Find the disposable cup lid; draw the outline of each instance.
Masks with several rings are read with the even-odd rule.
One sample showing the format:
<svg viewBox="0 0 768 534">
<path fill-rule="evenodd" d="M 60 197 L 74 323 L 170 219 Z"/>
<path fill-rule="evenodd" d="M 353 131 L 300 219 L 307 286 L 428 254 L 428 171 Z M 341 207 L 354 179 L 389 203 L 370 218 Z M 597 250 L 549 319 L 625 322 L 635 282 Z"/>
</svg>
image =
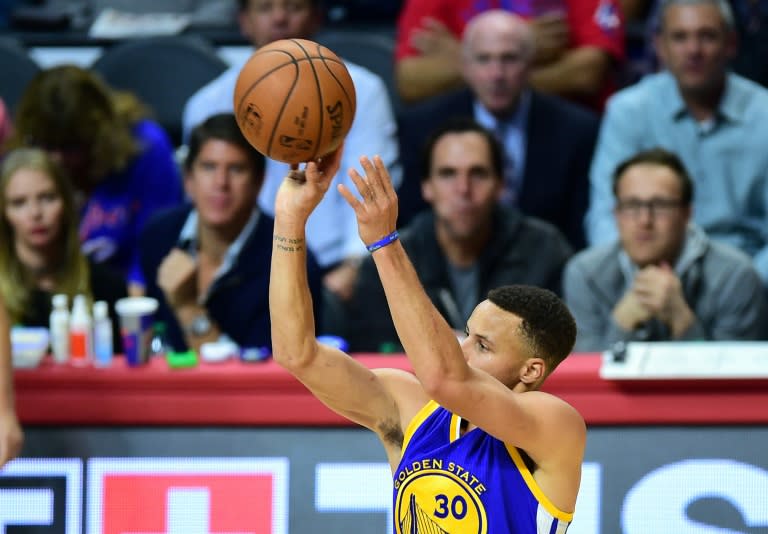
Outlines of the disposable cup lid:
<svg viewBox="0 0 768 534">
<path fill-rule="evenodd" d="M 115 304 L 115 308 L 118 314 L 122 316 L 135 316 L 148 315 L 154 313 L 158 306 L 158 302 L 156 299 L 149 297 L 125 297 L 127 298 L 119 299 Z"/>
</svg>

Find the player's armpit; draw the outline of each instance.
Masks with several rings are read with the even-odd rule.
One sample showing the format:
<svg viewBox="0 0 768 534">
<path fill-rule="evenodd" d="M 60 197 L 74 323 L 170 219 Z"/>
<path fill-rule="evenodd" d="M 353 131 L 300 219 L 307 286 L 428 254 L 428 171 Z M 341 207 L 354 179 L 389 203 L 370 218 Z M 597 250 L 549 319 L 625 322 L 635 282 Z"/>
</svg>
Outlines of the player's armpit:
<svg viewBox="0 0 768 534">
<path fill-rule="evenodd" d="M 393 370 L 371 370 L 355 359 L 334 347 L 318 344 L 317 354 L 309 364 L 290 370 L 318 399 L 336 413 L 373 431 L 384 440 L 396 441 L 397 433 L 396 429 L 400 426 L 401 418 L 397 396 L 402 395 L 407 387 L 395 384 L 408 379 L 399 375 L 409 375 L 405 371 Z"/>
</svg>

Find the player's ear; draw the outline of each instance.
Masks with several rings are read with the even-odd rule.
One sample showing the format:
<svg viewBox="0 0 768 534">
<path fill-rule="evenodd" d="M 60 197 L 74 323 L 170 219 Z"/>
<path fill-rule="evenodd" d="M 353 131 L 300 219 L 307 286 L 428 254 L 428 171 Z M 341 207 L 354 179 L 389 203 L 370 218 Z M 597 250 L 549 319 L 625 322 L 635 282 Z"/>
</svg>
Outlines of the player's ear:
<svg viewBox="0 0 768 534">
<path fill-rule="evenodd" d="M 531 385 L 536 383 L 542 380 L 544 376 L 546 368 L 544 360 L 540 358 L 529 358 L 523 365 L 520 372 L 520 379 L 524 384 Z"/>
</svg>

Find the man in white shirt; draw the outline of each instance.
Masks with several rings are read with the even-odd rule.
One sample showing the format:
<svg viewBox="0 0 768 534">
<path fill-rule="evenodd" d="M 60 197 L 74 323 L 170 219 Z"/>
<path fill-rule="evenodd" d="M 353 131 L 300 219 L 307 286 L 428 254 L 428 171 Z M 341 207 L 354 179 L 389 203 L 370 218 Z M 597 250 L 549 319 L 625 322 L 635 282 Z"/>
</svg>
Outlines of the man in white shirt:
<svg viewBox="0 0 768 534">
<path fill-rule="evenodd" d="M 399 185 L 401 178 L 397 140 L 396 123 L 385 84 L 380 77 L 363 67 L 345 61 L 356 88 L 357 113 L 351 129 L 345 140 L 345 154 L 341 167 L 328 193 L 309 219 L 307 230 L 308 245 L 327 274 L 324 278 L 325 287 L 340 298 L 345 299 L 350 295 L 355 281 L 359 259 L 365 250 L 358 236 L 354 213 L 336 190 L 336 183 L 352 183 L 345 172 L 351 167 L 358 167 L 357 154 L 379 154 L 391 172 L 395 186 Z M 242 32 L 257 48 L 275 40 L 291 38 L 310 38 L 321 27 L 322 17 L 319 0 L 239 0 L 238 20 Z M 195 93 L 186 104 L 183 119 L 183 128 L 185 141 L 192 128 L 213 114 L 233 111 L 233 97 L 235 84 L 243 63 L 235 65 Z M 265 180 L 259 196 L 259 206 L 266 214 L 273 215 L 277 190 L 288 169 L 287 164 L 268 159 L 265 174 Z"/>
</svg>

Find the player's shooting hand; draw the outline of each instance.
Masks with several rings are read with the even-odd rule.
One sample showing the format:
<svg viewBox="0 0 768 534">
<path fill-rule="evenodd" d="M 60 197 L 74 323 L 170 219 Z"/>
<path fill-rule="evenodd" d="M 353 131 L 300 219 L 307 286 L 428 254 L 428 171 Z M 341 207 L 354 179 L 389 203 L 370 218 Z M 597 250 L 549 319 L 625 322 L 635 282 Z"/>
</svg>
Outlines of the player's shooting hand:
<svg viewBox="0 0 768 534">
<path fill-rule="evenodd" d="M 304 169 L 299 169 L 298 165 L 292 165 L 290 171 L 285 177 L 278 190 L 275 206 L 275 213 L 282 218 L 292 218 L 302 222 L 306 220 L 325 195 L 340 166 L 343 150 L 343 144 L 334 151 L 314 161 L 306 162 Z"/>
<path fill-rule="evenodd" d="M 13 409 L 8 408 L 0 412 L 0 468 L 18 455 L 21 450 L 23 443 L 23 433 Z"/>
<path fill-rule="evenodd" d="M 422 22 L 422 26 L 413 30 L 410 37 L 410 43 L 422 56 L 441 57 L 447 61 L 458 62 L 460 54 L 460 43 L 458 38 L 440 21 L 431 17 L 425 17 Z"/>
<path fill-rule="evenodd" d="M 396 229 L 398 210 L 398 203 L 397 196 L 391 182 L 391 178 L 380 156 L 374 156 L 373 161 L 364 156 L 360 160 L 365 176 L 361 176 L 355 169 L 349 169 L 349 175 L 362 199 L 357 198 L 345 185 L 341 184 L 337 188 L 353 209 L 357 218 L 359 234 L 364 243 L 368 245 L 390 234 Z"/>
<path fill-rule="evenodd" d="M 157 284 L 163 292 L 166 300 L 171 308 L 177 309 L 182 306 L 196 303 L 197 297 L 197 265 L 194 259 L 187 253 L 175 247 L 163 260 L 158 269 Z"/>
<path fill-rule="evenodd" d="M 569 44 L 570 35 L 565 14 L 557 12 L 553 12 L 544 14 L 535 18 L 529 23 L 534 35 L 535 49 L 533 63 L 538 65 L 547 64 L 558 59 L 567 48 Z"/>
</svg>

